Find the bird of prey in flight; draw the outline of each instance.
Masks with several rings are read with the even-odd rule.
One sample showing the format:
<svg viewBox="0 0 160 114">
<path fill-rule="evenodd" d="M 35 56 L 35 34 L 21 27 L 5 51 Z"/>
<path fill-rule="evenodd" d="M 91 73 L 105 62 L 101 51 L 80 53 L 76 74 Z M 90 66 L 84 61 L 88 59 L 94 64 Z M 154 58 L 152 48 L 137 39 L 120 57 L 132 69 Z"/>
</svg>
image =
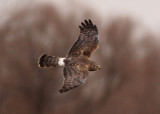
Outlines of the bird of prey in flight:
<svg viewBox="0 0 160 114">
<path fill-rule="evenodd" d="M 60 93 L 65 92 L 72 89 L 84 84 L 89 74 L 89 71 L 95 71 L 98 69 L 100 69 L 100 65 L 97 65 L 94 61 L 90 60 L 90 58 L 92 54 L 98 47 L 98 41 L 99 43 L 98 34 L 98 30 L 96 26 L 97 25 L 94 25 L 90 19 L 89 20 L 85 20 L 85 21 L 81 23 L 81 26 L 79 26 L 80 30 L 80 34 L 78 37 L 77 41 L 74 43 L 67 56 L 63 58 L 61 57 L 50 56 L 46 54 L 41 55 L 38 61 L 39 67 L 54 67 L 59 66 L 63 67 L 64 82 L 61 89 L 59 91 Z"/>
</svg>

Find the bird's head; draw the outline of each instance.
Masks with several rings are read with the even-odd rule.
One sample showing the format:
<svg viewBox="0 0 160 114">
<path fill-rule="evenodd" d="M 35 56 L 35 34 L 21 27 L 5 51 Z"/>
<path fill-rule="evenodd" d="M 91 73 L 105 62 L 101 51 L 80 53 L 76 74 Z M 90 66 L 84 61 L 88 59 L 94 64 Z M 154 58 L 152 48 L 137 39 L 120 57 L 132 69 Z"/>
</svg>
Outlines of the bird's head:
<svg viewBox="0 0 160 114">
<path fill-rule="evenodd" d="M 95 68 L 97 71 L 99 69 L 100 71 L 101 67 L 100 65 L 96 65 Z"/>
</svg>

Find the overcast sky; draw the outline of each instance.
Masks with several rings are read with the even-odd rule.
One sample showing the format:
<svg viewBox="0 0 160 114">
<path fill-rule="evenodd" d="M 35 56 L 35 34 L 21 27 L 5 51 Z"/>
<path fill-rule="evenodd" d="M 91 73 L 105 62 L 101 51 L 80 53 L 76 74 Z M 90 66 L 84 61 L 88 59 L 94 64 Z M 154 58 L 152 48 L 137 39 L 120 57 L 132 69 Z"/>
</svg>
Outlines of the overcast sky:
<svg viewBox="0 0 160 114">
<path fill-rule="evenodd" d="M 86 7 L 95 9 L 95 10 L 98 14 L 102 15 L 102 18 L 108 15 L 121 15 L 121 14 L 125 15 L 129 15 L 135 18 L 141 22 L 146 26 L 151 28 L 156 31 L 160 31 L 160 0 L 75 0 L 76 2 L 75 2 L 78 6 L 79 2 L 80 4 L 85 6 Z M 58 5 L 59 6 L 67 7 L 67 5 L 69 2 L 73 2 L 74 0 L 39 0 L 40 1 L 51 2 Z M 8 4 L 13 4 L 17 2 L 21 2 L 25 0 L 0 0 L 0 7 L 3 7 Z"/>
<path fill-rule="evenodd" d="M 105 14 L 112 15 L 121 15 L 121 14 L 125 15 L 129 15 L 133 17 L 144 24 L 147 27 L 149 27 L 156 31 L 160 31 L 160 0 L 77 0 L 76 3 L 78 3 L 82 4 L 87 7 L 91 7 L 91 8 L 95 9 L 96 12 L 104 17 L 108 15 Z M 55 3 L 64 4 L 64 5 L 69 1 L 74 1 L 72 0 L 51 0 L 54 1 Z"/>
</svg>

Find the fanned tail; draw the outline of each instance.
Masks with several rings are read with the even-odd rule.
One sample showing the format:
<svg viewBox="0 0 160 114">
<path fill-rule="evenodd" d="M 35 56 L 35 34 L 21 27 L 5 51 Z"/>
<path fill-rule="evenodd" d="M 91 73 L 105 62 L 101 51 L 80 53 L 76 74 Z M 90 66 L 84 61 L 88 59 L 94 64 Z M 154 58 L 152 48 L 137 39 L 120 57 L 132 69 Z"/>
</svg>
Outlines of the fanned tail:
<svg viewBox="0 0 160 114">
<path fill-rule="evenodd" d="M 42 57 L 41 55 L 38 61 L 39 67 L 50 67 L 54 66 L 54 67 L 58 66 L 59 57 L 49 56 L 47 54 L 43 54 Z"/>
</svg>

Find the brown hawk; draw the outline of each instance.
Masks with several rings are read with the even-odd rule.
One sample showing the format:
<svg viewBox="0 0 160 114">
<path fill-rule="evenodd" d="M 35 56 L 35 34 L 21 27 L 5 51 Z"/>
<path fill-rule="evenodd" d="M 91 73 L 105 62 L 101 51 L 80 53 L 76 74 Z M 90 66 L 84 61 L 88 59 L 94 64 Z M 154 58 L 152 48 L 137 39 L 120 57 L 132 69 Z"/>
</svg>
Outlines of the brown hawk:
<svg viewBox="0 0 160 114">
<path fill-rule="evenodd" d="M 60 66 L 64 67 L 63 72 L 64 78 L 64 82 L 62 87 L 59 91 L 60 93 L 65 92 L 81 85 L 84 84 L 89 73 L 89 71 L 95 71 L 98 69 L 100 69 L 100 65 L 98 65 L 93 61 L 90 60 L 90 57 L 93 52 L 98 46 L 98 31 L 96 25 L 94 25 L 90 19 L 89 20 L 85 20 L 85 22 L 81 22 L 82 26 L 79 26 L 80 30 L 80 34 L 77 41 L 74 44 L 70 50 L 67 56 L 68 57 L 62 58 L 53 56 L 49 56 L 46 54 L 42 54 L 44 55 L 40 56 L 39 61 L 38 60 L 39 67 L 53 67 Z"/>
</svg>

